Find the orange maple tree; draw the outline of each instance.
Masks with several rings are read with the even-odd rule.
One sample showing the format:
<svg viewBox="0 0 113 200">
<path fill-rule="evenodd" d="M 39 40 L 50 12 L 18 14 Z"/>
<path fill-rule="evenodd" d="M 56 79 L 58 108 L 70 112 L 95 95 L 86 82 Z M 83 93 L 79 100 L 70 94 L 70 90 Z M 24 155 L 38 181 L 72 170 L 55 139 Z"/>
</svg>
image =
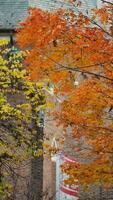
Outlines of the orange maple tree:
<svg viewBox="0 0 113 200">
<path fill-rule="evenodd" d="M 62 169 L 70 175 L 69 183 L 74 183 L 75 177 L 78 177 L 79 181 L 86 186 L 95 183 L 100 184 L 100 183 L 109 188 L 113 183 L 113 56 L 113 27 L 112 23 L 113 13 L 113 4 L 108 2 L 104 1 L 106 5 L 100 9 L 95 9 L 93 16 L 89 17 L 81 12 L 76 13 L 71 10 L 66 10 L 60 9 L 54 12 L 42 11 L 44 10 L 29 8 L 29 16 L 25 22 L 21 24 L 21 28 L 18 30 L 17 41 L 21 48 L 28 48 L 29 52 L 24 62 L 32 80 L 39 81 L 46 81 L 48 86 L 54 86 L 54 95 L 61 97 L 60 110 L 54 113 L 57 121 L 62 124 L 65 130 L 68 126 L 72 126 L 72 134 L 76 141 L 73 151 L 78 151 L 79 157 L 79 168 L 77 164 L 67 165 Z M 80 146 L 80 142 L 81 138 L 84 138 L 86 145 Z M 83 162 L 87 158 L 89 162 Z"/>
</svg>

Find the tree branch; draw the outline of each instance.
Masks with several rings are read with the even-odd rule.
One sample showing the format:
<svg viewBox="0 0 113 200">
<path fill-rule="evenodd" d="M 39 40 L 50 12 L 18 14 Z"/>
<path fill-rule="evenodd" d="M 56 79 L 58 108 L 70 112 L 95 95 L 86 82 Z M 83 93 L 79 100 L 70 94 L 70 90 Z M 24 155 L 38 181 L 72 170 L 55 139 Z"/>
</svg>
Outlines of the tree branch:
<svg viewBox="0 0 113 200">
<path fill-rule="evenodd" d="M 92 24 L 93 24 L 100 28 L 101 30 L 112 38 L 113 38 L 113 37 L 109 32 L 102 28 L 103 27 L 99 25 L 96 21 L 92 20 L 90 20 Z"/>
<path fill-rule="evenodd" d="M 105 0 L 100 0 L 104 3 L 107 3 L 111 5 L 113 5 L 113 3 Z"/>
<path fill-rule="evenodd" d="M 74 67 L 68 67 L 60 63 L 59 63 L 53 59 L 49 57 L 49 56 L 45 54 L 41 51 L 40 52 L 41 54 L 45 56 L 54 63 L 59 66 L 60 66 L 60 68 L 72 71 L 79 72 L 86 74 L 88 74 L 96 77 L 97 78 L 103 78 L 110 81 L 113 81 L 113 79 L 100 74 L 94 73 L 95 72 L 90 72 L 85 70 L 81 70 L 81 69 L 77 67 L 73 68 Z"/>
</svg>

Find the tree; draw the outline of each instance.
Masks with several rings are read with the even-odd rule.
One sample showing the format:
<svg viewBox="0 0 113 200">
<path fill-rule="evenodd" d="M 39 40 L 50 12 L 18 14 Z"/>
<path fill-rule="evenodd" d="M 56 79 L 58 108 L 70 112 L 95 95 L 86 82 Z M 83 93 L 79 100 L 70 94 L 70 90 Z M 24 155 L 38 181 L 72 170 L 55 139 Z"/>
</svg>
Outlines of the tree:
<svg viewBox="0 0 113 200">
<path fill-rule="evenodd" d="M 113 185 L 113 115 L 112 111 L 113 107 L 113 59 L 112 55 L 113 51 L 113 42 L 112 44 L 113 33 L 112 16 L 113 18 L 112 3 L 103 1 L 106 4 L 100 9 L 95 9 L 94 12 L 93 17 L 89 17 L 81 12 L 76 13 L 71 10 L 65 10 L 61 9 L 54 12 L 49 12 L 38 9 L 29 9 L 29 16 L 25 22 L 21 24 L 21 27 L 17 35 L 17 41 L 21 48 L 30 48 L 29 53 L 24 61 L 30 74 L 31 79 L 40 81 L 39 80 L 43 81 L 48 80 L 48 85 L 54 85 L 54 95 L 60 97 L 61 97 L 60 110 L 53 113 L 58 123 L 63 125 L 65 131 L 68 126 L 72 126 L 72 133 L 76 142 L 73 151 L 77 151 L 79 154 L 79 164 L 77 163 L 70 166 L 66 165 L 64 166 L 63 170 L 67 172 L 70 176 L 67 182 L 71 184 L 75 182 L 75 177 L 78 177 L 79 181 L 86 187 L 94 183 L 109 187 Z M 86 145 L 80 145 L 81 138 L 84 138 Z M 85 163 L 84 160 L 89 158 L 89 162 Z"/>
<path fill-rule="evenodd" d="M 10 198 L 11 195 L 13 199 L 14 198 L 13 194 L 15 189 L 14 180 L 20 178 L 20 175 L 18 171 L 19 166 L 26 160 L 36 157 L 42 154 L 42 149 L 40 149 L 41 140 L 34 140 L 37 135 L 37 129 L 40 123 L 40 119 L 37 115 L 38 112 L 44 108 L 41 108 L 42 103 L 44 107 L 44 96 L 43 89 L 44 85 L 41 83 L 35 83 L 30 81 L 28 75 L 26 71 L 23 67 L 22 60 L 26 55 L 26 51 L 18 51 L 15 46 L 10 48 L 7 40 L 0 40 L 0 197 L 3 199 Z M 41 98 L 41 104 L 40 101 L 40 96 Z"/>
</svg>

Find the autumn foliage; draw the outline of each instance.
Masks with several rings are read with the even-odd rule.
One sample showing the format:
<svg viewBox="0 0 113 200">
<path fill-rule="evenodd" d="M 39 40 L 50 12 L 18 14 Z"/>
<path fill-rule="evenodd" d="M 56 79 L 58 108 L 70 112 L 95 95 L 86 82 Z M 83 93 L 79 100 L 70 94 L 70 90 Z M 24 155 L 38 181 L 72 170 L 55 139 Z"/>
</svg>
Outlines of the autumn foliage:
<svg viewBox="0 0 113 200">
<path fill-rule="evenodd" d="M 39 83 L 34 83 L 29 80 L 26 70 L 23 67 L 22 60 L 27 53 L 23 51 L 19 51 L 14 47 L 10 47 L 9 41 L 5 39 L 1 39 L 0 42 L 0 199 L 4 200 L 9 199 L 15 198 L 15 189 L 17 182 L 17 180 L 22 182 L 22 180 L 26 181 L 24 176 L 22 177 L 19 171 L 23 164 L 23 162 L 25 167 L 25 162 L 32 158 L 42 155 L 41 145 L 41 141 L 33 139 L 36 137 L 39 126 L 41 119 L 36 115 L 41 109 L 42 101 L 44 106 L 44 97 L 42 93 L 43 89 L 43 84 Z M 40 104 L 40 95 L 41 97 L 41 102 Z"/>
<path fill-rule="evenodd" d="M 54 95 L 61 98 L 60 106 L 60 110 L 54 114 L 58 123 L 63 125 L 65 131 L 68 126 L 72 126 L 72 134 L 76 142 L 73 151 L 77 151 L 79 155 L 79 168 L 75 165 L 71 166 L 67 166 L 62 170 L 67 170 L 68 174 L 70 174 L 70 183 L 74 182 L 74 177 L 78 177 L 79 181 L 84 185 L 89 185 L 95 183 L 102 184 L 106 187 L 110 187 L 113 183 L 113 102 L 113 40 L 113 28 L 112 24 L 113 12 L 112 13 L 113 5 L 108 3 L 104 5 L 104 7 L 99 10 L 93 10 L 94 14 L 90 17 L 80 12 L 75 13 L 71 10 L 63 10 L 61 9 L 55 12 L 49 12 L 38 9 L 29 9 L 29 16 L 25 22 L 21 24 L 21 27 L 17 35 L 17 41 L 21 48 L 28 48 L 29 52 L 24 62 L 30 74 L 30 78 L 36 81 L 46 81 L 47 85 L 54 85 Z M 80 145 L 81 138 L 84 138 L 86 145 Z M 84 162 L 87 158 L 89 162 Z"/>
</svg>

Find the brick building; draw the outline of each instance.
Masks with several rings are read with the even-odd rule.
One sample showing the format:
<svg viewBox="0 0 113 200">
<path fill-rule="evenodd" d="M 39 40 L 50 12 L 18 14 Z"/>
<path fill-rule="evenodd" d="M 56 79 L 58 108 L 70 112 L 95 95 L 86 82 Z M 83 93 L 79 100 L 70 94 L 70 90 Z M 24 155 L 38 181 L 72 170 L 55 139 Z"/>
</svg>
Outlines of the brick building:
<svg viewBox="0 0 113 200">
<path fill-rule="evenodd" d="M 30 162 L 30 164 L 24 167 L 22 166 L 20 169 L 20 173 L 25 176 L 27 180 L 28 180 L 27 185 L 23 182 L 19 181 L 17 185 L 18 189 L 17 190 L 17 195 L 15 196 L 15 200 L 32 200 L 31 194 L 29 194 L 28 190 L 32 191 L 32 194 L 38 194 L 36 195 L 40 198 L 34 198 L 33 200 L 39 200 L 43 198 L 41 197 L 40 197 L 41 191 L 45 194 L 43 199 L 46 200 L 52 199 L 52 196 L 54 200 L 55 198 L 56 193 L 55 189 L 56 185 L 55 174 L 55 163 L 52 162 L 51 159 L 46 156 L 33 160 L 35 161 Z M 11 45 L 12 44 L 13 44 L 15 39 L 14 38 L 15 28 L 19 22 L 26 18 L 28 14 L 26 9 L 30 6 L 42 8 L 42 9 L 53 10 L 61 7 L 65 7 L 69 8 L 69 5 L 61 0 L 60 1 L 44 0 L 0 0 L 0 37 L 5 37 L 10 38 Z M 61 135 L 62 131 L 62 127 L 58 128 L 55 123 L 47 120 L 47 122 L 45 122 L 45 128 L 40 127 L 38 131 L 39 133 L 39 139 L 45 137 L 43 138 L 47 139 L 51 144 L 53 137 L 56 137 L 56 141 L 60 142 L 59 141 L 59 136 Z M 109 194 L 109 200 L 112 200 L 113 198 L 112 192 L 108 193 L 104 193 L 101 188 L 96 189 L 94 188 L 90 194 L 86 193 L 85 194 L 81 192 L 81 200 L 96 200 L 94 199 L 101 200 L 107 200 Z M 83 3 L 83 7 L 82 5 L 81 11 L 85 12 L 89 15 L 91 13 L 91 9 L 98 6 L 99 0 L 84 0 Z M 66 139 L 64 146 L 61 147 L 61 151 L 63 151 L 67 154 L 71 156 L 75 156 L 77 155 L 72 155 L 72 153 L 71 149 L 73 140 L 70 134 L 69 134 Z"/>
</svg>

